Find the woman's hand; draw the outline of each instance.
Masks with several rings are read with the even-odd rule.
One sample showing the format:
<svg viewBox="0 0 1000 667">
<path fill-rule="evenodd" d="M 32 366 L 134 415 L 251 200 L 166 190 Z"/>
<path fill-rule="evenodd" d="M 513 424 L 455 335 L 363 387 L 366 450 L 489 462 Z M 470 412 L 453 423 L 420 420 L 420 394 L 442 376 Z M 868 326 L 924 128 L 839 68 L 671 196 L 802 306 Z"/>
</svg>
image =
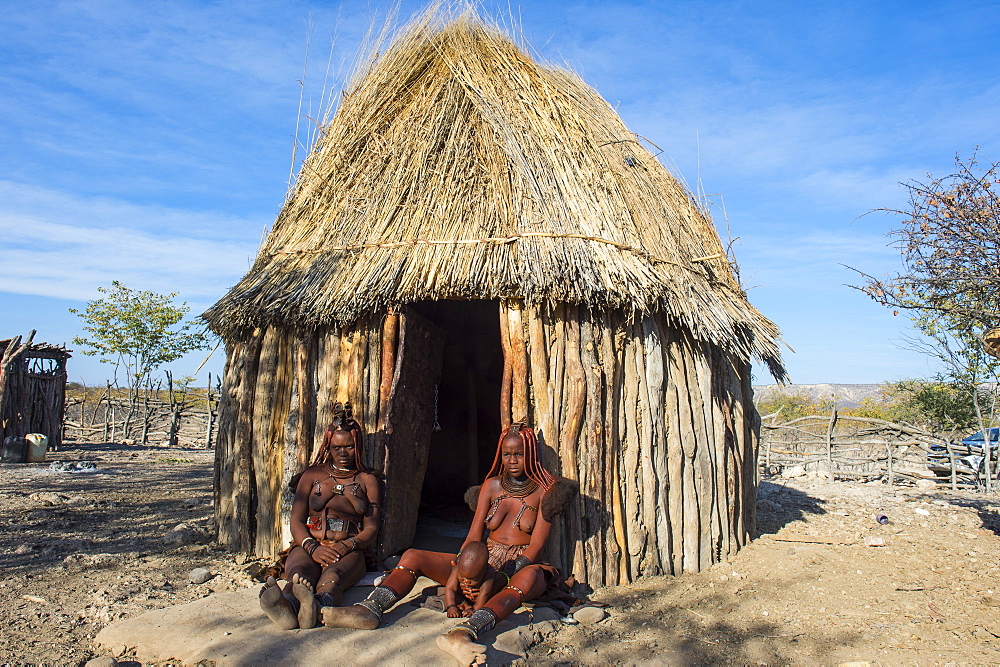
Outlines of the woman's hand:
<svg viewBox="0 0 1000 667">
<path fill-rule="evenodd" d="M 314 561 L 323 566 L 328 566 L 336 563 L 343 557 L 351 553 L 355 550 L 352 543 L 344 541 L 339 541 L 328 545 L 321 544 L 313 553 L 312 557 Z"/>
<path fill-rule="evenodd" d="M 334 564 L 340 560 L 341 554 L 332 546 L 321 544 L 312 552 L 311 556 L 314 561 L 322 566 L 329 566 Z"/>
</svg>

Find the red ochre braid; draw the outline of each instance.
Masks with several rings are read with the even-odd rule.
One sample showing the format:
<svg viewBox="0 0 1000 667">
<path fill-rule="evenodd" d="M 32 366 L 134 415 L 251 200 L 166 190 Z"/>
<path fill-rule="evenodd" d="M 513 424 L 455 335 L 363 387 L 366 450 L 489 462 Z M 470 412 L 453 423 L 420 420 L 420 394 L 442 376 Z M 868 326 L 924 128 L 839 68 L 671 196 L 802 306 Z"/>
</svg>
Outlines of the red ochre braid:
<svg viewBox="0 0 1000 667">
<path fill-rule="evenodd" d="M 334 421 L 326 428 L 322 443 L 316 453 L 312 465 L 321 465 L 327 463 L 331 457 L 330 448 L 334 432 L 341 430 L 350 432 L 354 440 L 355 446 L 355 456 L 358 469 L 363 472 L 370 472 L 364 464 L 364 452 L 363 448 L 364 434 L 362 427 L 354 418 L 350 402 L 334 404 Z"/>
<path fill-rule="evenodd" d="M 514 424 L 509 429 L 505 429 L 500 435 L 494 460 L 486 479 L 498 476 L 503 470 L 501 457 L 503 439 L 509 435 L 516 435 L 520 437 L 524 446 L 525 460 L 525 474 L 546 492 L 557 480 L 545 469 L 540 460 L 536 436 L 532 429 L 523 424 Z M 517 428 L 516 434 L 512 432 Z"/>
</svg>

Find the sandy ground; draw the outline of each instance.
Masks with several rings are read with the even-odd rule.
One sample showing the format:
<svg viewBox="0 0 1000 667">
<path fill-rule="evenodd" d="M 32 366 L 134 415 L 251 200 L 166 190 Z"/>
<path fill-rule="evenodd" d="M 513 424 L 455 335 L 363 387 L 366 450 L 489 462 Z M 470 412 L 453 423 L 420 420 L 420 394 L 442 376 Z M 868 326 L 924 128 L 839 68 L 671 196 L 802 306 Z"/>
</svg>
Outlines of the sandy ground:
<svg viewBox="0 0 1000 667">
<path fill-rule="evenodd" d="M 522 659 L 509 650 L 492 653 L 493 663 L 568 664 L 838 663 L 864 661 L 874 664 L 1000 664 L 1000 498 L 964 492 L 932 491 L 801 478 L 762 481 L 759 504 L 759 537 L 733 560 L 696 575 L 646 578 L 630 586 L 597 590 L 593 598 L 608 603 L 609 618 L 592 625 L 553 622 L 535 627 L 523 612 L 519 625 L 537 642 Z M 235 645 L 264 631 L 254 604 L 257 564 L 209 544 L 212 453 L 204 450 L 116 445 L 70 445 L 61 452 L 49 452 L 47 462 L 92 460 L 97 470 L 52 471 L 45 465 L 0 465 L 0 605 L 7 621 L 0 639 L 0 663 L 80 664 L 93 657 L 113 655 L 123 661 L 140 653 L 138 626 L 150 627 L 150 611 L 190 620 L 214 605 L 232 615 L 211 624 L 196 621 L 193 627 L 211 631 Z M 389 653 L 367 653 L 360 665 L 399 660 L 391 626 L 440 625 L 443 617 L 427 610 L 397 607 L 388 632 L 371 634 Z M 317 630 L 290 632 L 277 643 L 315 637 L 331 642 L 338 631 Z M 110 626 L 106 634 L 125 631 L 118 647 L 94 645 L 96 633 Z M 205 584 L 191 584 L 188 573 L 200 566 L 213 575 Z M 880 526 L 872 517 L 884 512 L 891 522 Z M 194 635 L 176 653 L 194 645 Z M 865 545 L 879 537 L 885 546 Z"/>
</svg>

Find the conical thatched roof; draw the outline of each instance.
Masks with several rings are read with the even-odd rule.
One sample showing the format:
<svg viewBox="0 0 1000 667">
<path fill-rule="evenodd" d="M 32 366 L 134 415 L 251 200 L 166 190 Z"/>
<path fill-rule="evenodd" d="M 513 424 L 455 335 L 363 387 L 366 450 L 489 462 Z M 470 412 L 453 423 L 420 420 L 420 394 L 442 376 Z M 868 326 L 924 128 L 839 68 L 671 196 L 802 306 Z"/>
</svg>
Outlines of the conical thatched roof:
<svg viewBox="0 0 1000 667">
<path fill-rule="evenodd" d="M 365 311 L 423 300 L 521 298 L 528 302 L 571 302 L 638 313 L 660 310 L 695 334 L 741 354 L 758 356 L 782 377 L 776 327 L 749 305 L 734 276 L 713 224 L 684 187 L 644 149 L 605 100 L 571 71 L 536 63 L 499 30 L 470 13 L 449 22 L 426 16 L 407 27 L 349 86 L 338 109 L 301 169 L 293 190 L 249 273 L 204 316 L 213 329 L 229 339 L 246 327 L 274 321 L 305 328 L 352 321 Z"/>
</svg>

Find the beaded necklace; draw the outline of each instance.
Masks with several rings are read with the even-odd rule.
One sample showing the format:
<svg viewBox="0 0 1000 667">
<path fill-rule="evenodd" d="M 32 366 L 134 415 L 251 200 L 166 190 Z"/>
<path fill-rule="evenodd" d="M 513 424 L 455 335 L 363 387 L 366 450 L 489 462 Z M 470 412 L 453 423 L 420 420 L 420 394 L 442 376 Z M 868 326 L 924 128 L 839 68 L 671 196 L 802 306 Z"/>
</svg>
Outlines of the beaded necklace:
<svg viewBox="0 0 1000 667">
<path fill-rule="evenodd" d="M 530 506 L 526 503 L 525 498 L 535 492 L 540 486 L 528 477 L 521 481 L 514 479 L 508 473 L 504 472 L 500 475 L 500 484 L 505 493 L 498 496 L 491 502 L 490 511 L 484 522 L 489 523 L 495 514 L 502 500 L 509 498 L 515 498 L 521 502 L 521 507 L 512 524 L 516 528 L 520 530 L 520 519 L 526 510 L 538 511 L 537 507 Z"/>
<path fill-rule="evenodd" d="M 351 469 L 338 467 L 329 462 L 325 465 L 330 474 L 326 477 L 320 480 L 314 481 L 314 496 L 322 496 L 322 483 L 331 478 L 339 480 L 350 478 L 354 479 L 358 472 L 357 468 Z M 346 484 L 339 483 L 334 486 L 334 495 L 343 494 L 347 488 L 353 487 L 356 496 L 359 485 L 356 481 L 351 484 Z"/>
<path fill-rule="evenodd" d="M 538 488 L 538 484 L 529 477 L 525 476 L 524 480 L 517 480 L 505 472 L 500 477 L 500 482 L 502 487 L 509 497 L 523 498 L 535 492 Z"/>
</svg>

